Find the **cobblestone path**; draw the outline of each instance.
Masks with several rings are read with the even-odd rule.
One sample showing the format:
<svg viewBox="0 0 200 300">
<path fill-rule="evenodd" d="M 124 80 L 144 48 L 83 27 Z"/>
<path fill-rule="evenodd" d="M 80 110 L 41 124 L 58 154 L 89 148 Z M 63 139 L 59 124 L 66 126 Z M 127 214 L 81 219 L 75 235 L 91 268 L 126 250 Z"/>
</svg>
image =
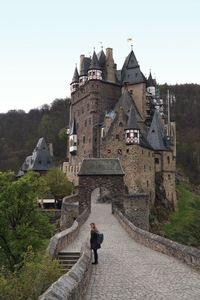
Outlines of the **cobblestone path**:
<svg viewBox="0 0 200 300">
<path fill-rule="evenodd" d="M 126 233 L 117 220 L 111 213 L 111 208 L 109 204 L 101 204 L 93 202 L 91 215 L 81 229 L 78 238 L 65 250 L 70 251 L 80 251 L 82 242 L 89 236 L 90 232 L 89 224 L 94 221 L 97 225 L 99 230 L 104 233 L 104 241 L 101 248 L 98 252 L 99 256 L 99 265 L 93 265 L 93 270 L 91 279 L 87 294 L 84 300 L 127 300 L 144 299 L 159 300 L 163 299 L 172 300 L 181 300 L 185 299 L 190 300 L 200 300 L 200 274 L 186 265 L 173 258 L 147 248 L 137 243 Z"/>
</svg>

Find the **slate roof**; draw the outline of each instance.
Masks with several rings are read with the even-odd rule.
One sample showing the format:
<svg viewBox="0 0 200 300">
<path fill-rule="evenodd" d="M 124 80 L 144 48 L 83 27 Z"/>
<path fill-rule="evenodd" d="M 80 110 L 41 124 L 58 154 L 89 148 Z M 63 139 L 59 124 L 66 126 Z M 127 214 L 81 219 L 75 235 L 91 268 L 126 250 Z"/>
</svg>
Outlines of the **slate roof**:
<svg viewBox="0 0 200 300">
<path fill-rule="evenodd" d="M 101 50 L 97 55 L 98 60 L 101 67 L 103 67 L 106 63 L 106 56 L 103 50 Z"/>
<path fill-rule="evenodd" d="M 50 154 L 49 149 L 46 143 L 44 138 L 40 138 L 31 156 L 27 156 L 19 171 L 17 175 L 17 177 L 23 176 L 25 172 L 30 171 L 28 170 L 39 171 L 46 171 L 54 167 L 53 160 L 53 159 Z"/>
<path fill-rule="evenodd" d="M 151 71 L 150 73 L 147 81 L 147 87 L 155 87 L 156 83 L 155 85 L 155 81 L 152 77 Z"/>
<path fill-rule="evenodd" d="M 101 69 L 97 56 L 95 50 L 93 53 L 93 56 L 88 70 L 94 69 L 101 70 Z"/>
<path fill-rule="evenodd" d="M 131 51 L 127 57 L 126 57 L 121 73 L 122 84 L 127 83 L 134 84 L 146 82 L 146 79 L 142 72 L 141 73 L 140 67 L 133 51 L 132 49 Z"/>
<path fill-rule="evenodd" d="M 78 67 L 75 67 L 74 74 L 72 80 L 72 82 L 70 83 L 79 82 L 79 74 L 77 68 Z"/>
<path fill-rule="evenodd" d="M 162 122 L 161 121 L 159 112 L 156 109 L 155 111 L 151 125 L 147 136 L 147 140 L 154 150 L 169 150 L 169 146 L 164 126 Z"/>
<path fill-rule="evenodd" d="M 129 115 L 126 129 L 140 129 L 138 123 L 137 113 L 133 104 L 132 103 Z"/>
<path fill-rule="evenodd" d="M 114 109 L 115 112 L 118 111 L 119 108 L 122 107 L 126 115 L 129 116 L 129 113 L 131 109 L 131 106 L 134 106 L 138 120 L 138 121 L 142 121 L 142 117 L 136 105 L 135 104 L 133 97 L 131 95 L 128 90 L 125 90 L 119 99 Z"/>
<path fill-rule="evenodd" d="M 124 175 L 119 159 L 97 158 L 92 158 L 88 159 L 84 159 L 81 166 L 80 171 L 78 175 L 81 176 L 103 175 L 113 175 L 115 176 Z"/>
<path fill-rule="evenodd" d="M 91 58 L 89 57 L 84 57 L 80 68 L 80 76 L 88 75 L 87 74 L 88 70 L 91 63 Z"/>
</svg>

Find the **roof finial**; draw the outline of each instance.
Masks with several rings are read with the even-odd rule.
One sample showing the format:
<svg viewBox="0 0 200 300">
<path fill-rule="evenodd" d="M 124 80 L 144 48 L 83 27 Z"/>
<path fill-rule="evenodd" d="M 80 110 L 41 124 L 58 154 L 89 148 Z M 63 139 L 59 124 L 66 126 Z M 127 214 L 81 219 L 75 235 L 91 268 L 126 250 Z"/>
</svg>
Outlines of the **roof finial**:
<svg viewBox="0 0 200 300">
<path fill-rule="evenodd" d="M 95 51 L 95 47 L 93 47 L 94 53 Z"/>
<path fill-rule="evenodd" d="M 101 48 L 103 51 L 103 44 L 104 43 L 100 42 Z"/>
<path fill-rule="evenodd" d="M 132 38 L 128 38 L 127 40 L 128 44 L 129 42 L 131 46 L 131 52 L 133 49 L 133 39 Z"/>
</svg>

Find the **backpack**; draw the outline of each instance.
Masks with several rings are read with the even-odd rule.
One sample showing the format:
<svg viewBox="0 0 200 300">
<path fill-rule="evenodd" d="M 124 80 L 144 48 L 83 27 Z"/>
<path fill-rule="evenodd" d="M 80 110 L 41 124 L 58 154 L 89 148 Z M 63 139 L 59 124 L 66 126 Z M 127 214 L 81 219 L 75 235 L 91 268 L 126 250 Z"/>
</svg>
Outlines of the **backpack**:
<svg viewBox="0 0 200 300">
<path fill-rule="evenodd" d="M 97 244 L 100 244 L 98 245 L 102 244 L 103 240 L 104 240 L 104 236 L 103 233 L 97 233 Z"/>
</svg>

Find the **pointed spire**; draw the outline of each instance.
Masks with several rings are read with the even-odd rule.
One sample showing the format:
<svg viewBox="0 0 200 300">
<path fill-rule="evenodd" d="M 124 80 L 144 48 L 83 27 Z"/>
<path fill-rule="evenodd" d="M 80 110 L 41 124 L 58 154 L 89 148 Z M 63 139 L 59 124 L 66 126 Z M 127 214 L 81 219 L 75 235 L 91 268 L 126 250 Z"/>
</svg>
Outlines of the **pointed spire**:
<svg viewBox="0 0 200 300">
<path fill-rule="evenodd" d="M 151 125 L 147 136 L 147 139 L 151 146 L 156 150 L 167 150 L 169 149 L 167 141 L 167 138 L 164 126 L 162 122 L 161 121 L 159 112 L 156 109 L 155 111 Z"/>
<path fill-rule="evenodd" d="M 95 51 L 94 50 L 93 55 L 90 66 L 89 65 L 89 70 L 93 69 L 97 70 L 101 70 L 97 56 Z"/>
<path fill-rule="evenodd" d="M 147 87 L 155 87 L 155 81 L 152 77 L 151 71 L 150 70 L 149 76 L 147 82 Z"/>
<path fill-rule="evenodd" d="M 78 67 L 75 67 L 74 74 L 72 80 L 72 82 L 70 83 L 79 82 L 79 74 L 77 68 Z"/>
</svg>

